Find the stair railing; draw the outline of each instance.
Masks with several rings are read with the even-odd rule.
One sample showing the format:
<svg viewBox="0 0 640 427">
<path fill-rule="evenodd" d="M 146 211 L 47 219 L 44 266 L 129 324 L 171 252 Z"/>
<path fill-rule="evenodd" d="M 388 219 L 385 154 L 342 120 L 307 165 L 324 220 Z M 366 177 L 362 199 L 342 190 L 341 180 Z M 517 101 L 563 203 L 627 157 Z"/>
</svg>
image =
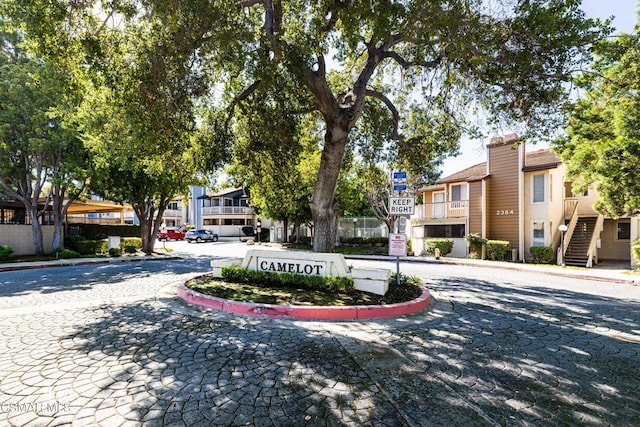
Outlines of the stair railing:
<svg viewBox="0 0 640 427">
<path fill-rule="evenodd" d="M 596 264 L 598 263 L 598 252 L 597 243 L 600 237 L 600 233 L 602 232 L 604 223 L 604 216 L 601 214 L 599 214 L 592 234 L 590 242 L 589 249 L 587 253 L 588 257 L 586 267 L 589 268 L 593 267 L 594 259 Z"/>
<path fill-rule="evenodd" d="M 570 242 L 578 221 L 578 201 L 572 200 L 565 202 L 565 212 L 570 214 L 569 215 L 570 220 L 567 226 L 567 230 L 564 237 L 564 245 L 562 249 L 562 259 L 564 259 L 564 255 L 566 251 L 569 246 Z"/>
</svg>

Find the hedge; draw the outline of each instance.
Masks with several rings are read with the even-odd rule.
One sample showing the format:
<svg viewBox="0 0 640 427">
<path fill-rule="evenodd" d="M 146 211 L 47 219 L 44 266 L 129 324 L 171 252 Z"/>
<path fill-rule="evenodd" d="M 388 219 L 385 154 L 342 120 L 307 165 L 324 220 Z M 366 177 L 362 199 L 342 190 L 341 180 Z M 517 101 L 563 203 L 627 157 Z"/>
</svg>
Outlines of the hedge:
<svg viewBox="0 0 640 427">
<path fill-rule="evenodd" d="M 529 248 L 529 251 L 532 257 L 534 263 L 539 263 L 548 264 L 553 261 L 553 248 L 549 246 L 534 246 Z"/>
<path fill-rule="evenodd" d="M 142 239 L 139 237 L 123 237 L 121 241 L 120 247 L 127 253 L 135 253 L 137 250 L 142 248 Z"/>
<path fill-rule="evenodd" d="M 65 248 L 55 248 L 53 252 L 57 257 L 59 259 L 67 259 L 76 258 L 80 257 L 80 254 L 76 251 L 71 249 Z"/>
<path fill-rule="evenodd" d="M 508 251 L 510 247 L 510 241 L 494 240 L 488 240 L 486 243 L 486 255 L 488 259 L 493 260 L 504 260 Z"/>
<path fill-rule="evenodd" d="M 13 250 L 10 246 L 6 245 L 0 245 L 0 261 L 8 259 L 14 251 Z"/>
<path fill-rule="evenodd" d="M 640 264 L 640 239 L 634 241 L 631 248 L 632 252 L 632 254 L 636 262 L 636 263 Z"/>
<path fill-rule="evenodd" d="M 83 255 L 102 254 L 107 252 L 108 248 L 108 242 L 105 238 L 105 240 L 86 240 L 78 241 L 77 244 L 78 252 Z"/>
<path fill-rule="evenodd" d="M 119 224 L 115 225 L 101 224 L 73 224 L 74 227 L 80 228 L 79 234 L 83 236 L 85 239 L 92 240 L 100 240 L 105 239 L 109 236 L 134 237 L 141 237 L 141 230 L 139 225 L 135 225 Z"/>
<path fill-rule="evenodd" d="M 445 256 L 451 253 L 454 243 L 453 239 L 437 238 L 433 238 L 431 239 L 426 239 L 424 242 L 424 252 L 428 255 L 435 256 L 435 250 L 437 247 L 440 251 L 440 256 Z"/>
<path fill-rule="evenodd" d="M 275 287 L 292 287 L 317 290 L 324 290 L 330 292 L 351 292 L 354 288 L 353 279 L 349 277 L 309 275 L 286 273 L 270 273 L 242 268 L 235 266 L 229 266 L 221 268 L 221 274 L 224 280 L 236 283 L 244 283 L 256 286 Z"/>
</svg>

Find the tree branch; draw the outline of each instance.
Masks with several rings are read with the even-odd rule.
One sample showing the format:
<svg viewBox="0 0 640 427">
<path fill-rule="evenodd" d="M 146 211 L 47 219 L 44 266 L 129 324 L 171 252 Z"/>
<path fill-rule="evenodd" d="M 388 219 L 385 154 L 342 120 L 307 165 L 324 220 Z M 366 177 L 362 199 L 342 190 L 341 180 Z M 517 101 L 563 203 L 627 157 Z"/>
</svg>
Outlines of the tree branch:
<svg viewBox="0 0 640 427">
<path fill-rule="evenodd" d="M 398 130 L 400 119 L 400 115 L 397 109 L 391 100 L 385 95 L 381 92 L 375 90 L 367 89 L 364 95 L 375 98 L 383 102 L 392 115 L 394 124 L 392 139 L 401 142 L 402 138 L 399 134 Z"/>
<path fill-rule="evenodd" d="M 225 121 L 225 129 L 228 128 L 229 122 L 233 116 L 234 111 L 236 106 L 241 102 L 248 98 L 261 84 L 261 80 L 259 80 L 254 82 L 249 86 L 242 91 L 239 95 L 235 97 L 227 109 L 228 111 L 227 119 Z"/>
</svg>

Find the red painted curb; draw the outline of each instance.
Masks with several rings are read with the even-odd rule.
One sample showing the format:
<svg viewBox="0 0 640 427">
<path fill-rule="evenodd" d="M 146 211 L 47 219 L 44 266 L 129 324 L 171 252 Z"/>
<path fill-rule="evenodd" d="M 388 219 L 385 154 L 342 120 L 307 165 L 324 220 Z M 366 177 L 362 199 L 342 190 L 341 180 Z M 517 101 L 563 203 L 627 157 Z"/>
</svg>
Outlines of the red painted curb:
<svg viewBox="0 0 640 427">
<path fill-rule="evenodd" d="M 287 306 L 268 304 L 257 304 L 233 301 L 205 295 L 188 288 L 181 284 L 177 289 L 178 297 L 189 303 L 198 305 L 208 308 L 230 313 L 254 316 L 262 316 L 308 320 L 351 320 L 393 317 L 414 313 L 427 307 L 431 301 L 429 289 L 424 288 L 421 296 L 411 301 L 395 304 L 371 306 L 343 306 L 339 307 L 325 306 Z"/>
</svg>

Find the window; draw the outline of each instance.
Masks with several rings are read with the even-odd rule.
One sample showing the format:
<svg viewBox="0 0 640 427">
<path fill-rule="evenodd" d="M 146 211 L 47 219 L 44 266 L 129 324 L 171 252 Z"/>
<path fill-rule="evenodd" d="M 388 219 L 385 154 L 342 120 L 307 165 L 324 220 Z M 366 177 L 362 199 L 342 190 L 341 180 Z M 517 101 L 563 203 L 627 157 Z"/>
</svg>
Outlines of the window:
<svg viewBox="0 0 640 427">
<path fill-rule="evenodd" d="M 630 222 L 618 222 L 617 225 L 617 240 L 630 240 Z"/>
<path fill-rule="evenodd" d="M 170 202 L 167 207 L 168 210 L 179 210 L 178 203 L 179 202 Z"/>
<path fill-rule="evenodd" d="M 451 192 L 450 197 L 450 201 L 460 201 L 465 199 L 466 198 L 464 192 L 465 187 L 464 184 L 459 184 L 455 185 L 452 185 L 450 188 Z"/>
<path fill-rule="evenodd" d="M 203 225 L 208 226 L 219 225 L 219 219 L 203 219 Z"/>
<path fill-rule="evenodd" d="M 545 231 L 544 222 L 533 222 L 533 227 L 532 225 L 533 233 L 532 246 L 545 246 Z"/>
<path fill-rule="evenodd" d="M 532 189 L 533 197 L 533 203 L 541 203 L 545 202 L 545 175 L 543 174 L 533 175 Z"/>
<path fill-rule="evenodd" d="M 449 225 L 429 225 L 425 226 L 426 237 L 432 237 L 463 238 L 465 235 L 465 224 L 453 224 Z"/>
</svg>

